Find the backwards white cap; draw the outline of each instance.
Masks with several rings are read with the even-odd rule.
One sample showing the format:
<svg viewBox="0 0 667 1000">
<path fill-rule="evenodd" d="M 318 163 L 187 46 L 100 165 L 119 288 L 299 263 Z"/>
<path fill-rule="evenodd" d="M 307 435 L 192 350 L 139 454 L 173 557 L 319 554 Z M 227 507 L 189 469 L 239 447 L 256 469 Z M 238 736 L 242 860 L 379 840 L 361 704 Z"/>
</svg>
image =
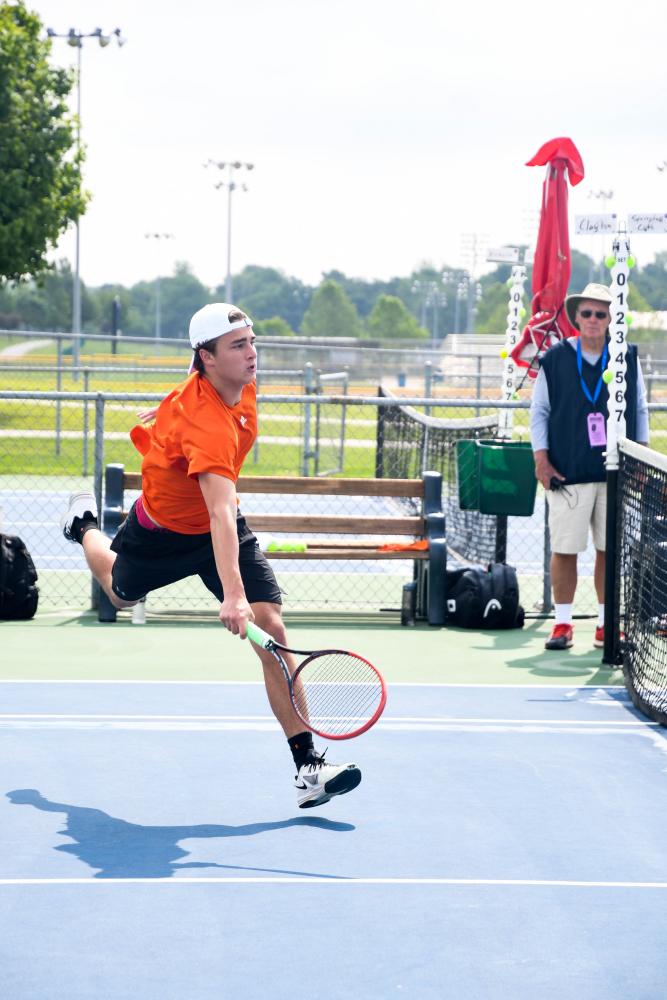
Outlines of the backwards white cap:
<svg viewBox="0 0 667 1000">
<path fill-rule="evenodd" d="M 235 306 L 227 303 L 214 303 L 205 306 L 195 313 L 191 319 L 189 327 L 189 336 L 191 344 L 194 349 L 209 341 L 224 335 L 236 329 L 253 326 L 252 320 L 241 310 Z M 229 316 L 234 313 L 241 313 L 242 318 L 230 321 Z"/>
<path fill-rule="evenodd" d="M 189 337 L 193 350 L 212 340 L 216 339 L 235 330 L 253 326 L 253 321 L 241 310 L 229 303 L 214 303 L 205 306 L 199 310 L 192 316 L 189 326 Z M 230 314 L 240 313 L 242 317 L 230 321 Z M 189 373 L 194 369 L 194 357 L 190 363 Z"/>
</svg>

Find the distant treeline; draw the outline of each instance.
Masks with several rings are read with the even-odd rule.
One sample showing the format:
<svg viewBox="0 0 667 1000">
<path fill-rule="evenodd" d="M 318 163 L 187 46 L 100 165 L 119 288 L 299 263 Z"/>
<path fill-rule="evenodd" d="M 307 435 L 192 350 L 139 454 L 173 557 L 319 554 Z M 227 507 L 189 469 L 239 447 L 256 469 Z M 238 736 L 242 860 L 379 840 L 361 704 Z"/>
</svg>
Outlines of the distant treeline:
<svg viewBox="0 0 667 1000">
<path fill-rule="evenodd" d="M 456 332 L 503 333 L 506 327 L 508 266 L 502 266 L 472 282 L 464 270 L 424 264 L 408 276 L 382 281 L 351 278 L 336 270 L 325 274 L 319 286 L 310 286 L 275 269 L 250 265 L 233 277 L 234 301 L 255 319 L 259 332 L 280 335 L 371 337 L 380 339 L 437 338 Z M 128 288 L 120 285 L 82 286 L 82 315 L 84 332 L 111 332 L 114 300 L 120 304 L 119 326 L 124 336 L 155 336 L 158 296 L 161 337 L 186 338 L 189 317 L 207 302 L 224 300 L 225 287 L 207 288 L 185 263 L 179 263 L 170 277 L 140 282 Z M 39 279 L 0 287 L 0 329 L 71 331 L 73 276 L 68 262 L 62 262 Z M 632 271 L 630 305 L 635 310 L 667 310 L 667 252 L 658 254 L 654 263 Z M 583 254 L 573 251 L 570 289 L 580 291 L 588 281 L 608 281 L 608 273 Z M 526 288 L 529 309 L 530 271 Z"/>
</svg>

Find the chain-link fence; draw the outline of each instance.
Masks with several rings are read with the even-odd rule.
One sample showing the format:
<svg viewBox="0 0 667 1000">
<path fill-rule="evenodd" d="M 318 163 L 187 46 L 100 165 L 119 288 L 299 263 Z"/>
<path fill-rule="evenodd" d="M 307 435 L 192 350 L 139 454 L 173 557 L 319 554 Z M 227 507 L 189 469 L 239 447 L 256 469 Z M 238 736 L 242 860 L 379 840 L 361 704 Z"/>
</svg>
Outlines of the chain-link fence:
<svg viewBox="0 0 667 1000">
<path fill-rule="evenodd" d="M 367 352 L 360 361 L 357 347 L 316 347 L 309 353 L 301 343 L 267 358 L 262 344 L 258 381 L 260 436 L 244 467 L 244 475 L 316 475 L 413 477 L 432 467 L 442 471 L 451 560 L 479 562 L 502 555 L 519 570 L 522 602 L 529 613 L 544 613 L 550 606 L 544 495 L 540 486 L 532 517 L 508 517 L 503 526 L 497 518 L 460 510 L 457 441 L 495 437 L 499 405 L 497 398 L 502 363 L 497 355 L 456 355 L 395 351 L 390 373 L 381 357 L 373 367 Z M 64 540 L 57 525 L 70 491 L 92 487 L 100 496 L 104 464 L 114 462 L 138 473 L 141 459 L 127 437 L 140 409 L 160 399 L 184 374 L 190 352 L 160 356 L 81 353 L 75 366 L 63 338 L 44 345 L 44 353 L 0 355 L 0 514 L 3 532 L 22 535 L 33 555 L 40 575 L 40 613 L 57 608 L 89 608 L 92 584 L 79 547 Z M 318 562 L 293 559 L 275 564 L 288 609 L 371 610 L 399 608 L 402 585 L 413 577 L 411 560 Z M 401 501 L 315 496 L 307 498 L 308 513 L 362 516 L 390 514 Z M 215 610 L 215 602 L 196 579 L 150 596 L 151 609 Z M 245 495 L 240 499 L 245 513 L 305 513 L 304 497 Z M 651 412 L 652 446 L 662 451 L 667 431 L 661 371 L 653 371 Z M 592 584 L 593 551 L 581 557 L 577 612 L 592 613 L 598 608 Z M 509 404 L 514 412 L 514 441 L 528 441 L 528 398 Z M 376 396 L 380 369 L 385 392 L 400 393 L 396 398 Z M 328 353 L 330 368 L 323 371 L 323 351 Z M 401 424 L 404 437 L 397 443 L 395 429 Z M 272 539 L 259 537 L 265 547 Z"/>
</svg>

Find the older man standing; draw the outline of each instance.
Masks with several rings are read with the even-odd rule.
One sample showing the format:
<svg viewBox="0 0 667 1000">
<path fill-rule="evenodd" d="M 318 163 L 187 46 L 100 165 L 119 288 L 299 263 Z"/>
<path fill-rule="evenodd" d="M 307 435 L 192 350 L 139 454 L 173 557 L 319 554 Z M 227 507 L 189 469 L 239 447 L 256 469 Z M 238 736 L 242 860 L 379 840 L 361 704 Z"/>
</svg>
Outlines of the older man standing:
<svg viewBox="0 0 667 1000">
<path fill-rule="evenodd" d="M 535 461 L 536 476 L 547 492 L 552 553 L 551 570 L 556 623 L 545 645 L 548 650 L 565 650 L 573 645 L 573 606 L 577 583 L 577 554 L 586 550 L 590 528 L 596 552 L 594 582 L 600 611 L 593 643 L 598 647 L 604 646 L 604 595 L 606 503 L 605 463 L 608 390 L 602 376 L 607 366 L 611 294 L 605 285 L 590 283 L 581 294 L 569 295 L 564 302 L 568 317 L 580 336 L 561 342 L 545 353 L 535 385 L 531 408 L 531 438 Z M 635 346 L 629 344 L 627 354 L 626 419 L 628 437 L 642 443 L 648 443 L 648 411 L 644 384 Z"/>
</svg>

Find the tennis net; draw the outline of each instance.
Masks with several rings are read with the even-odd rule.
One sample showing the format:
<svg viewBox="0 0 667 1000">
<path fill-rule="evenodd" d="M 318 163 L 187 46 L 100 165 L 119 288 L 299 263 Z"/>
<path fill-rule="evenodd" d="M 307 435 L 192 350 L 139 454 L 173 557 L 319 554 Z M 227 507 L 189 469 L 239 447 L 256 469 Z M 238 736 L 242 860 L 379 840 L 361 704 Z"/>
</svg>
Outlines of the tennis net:
<svg viewBox="0 0 667 1000">
<path fill-rule="evenodd" d="M 667 456 L 630 441 L 622 441 L 620 446 L 617 503 L 616 545 L 617 549 L 615 590 L 620 630 L 620 644 L 625 682 L 634 703 L 640 710 L 663 725 L 667 725 Z"/>
<path fill-rule="evenodd" d="M 459 505 L 458 475 L 456 441 L 468 439 L 491 439 L 498 436 L 498 413 L 477 417 L 443 418 L 428 416 L 408 405 L 378 406 L 376 462 L 376 478 L 420 478 L 425 471 L 439 471 L 443 478 L 443 505 L 446 518 L 448 554 L 457 562 L 487 564 L 496 560 L 498 537 L 497 517 L 470 510 L 462 510 Z M 395 398 L 389 391 L 380 387 L 377 393 L 382 397 Z"/>
</svg>

